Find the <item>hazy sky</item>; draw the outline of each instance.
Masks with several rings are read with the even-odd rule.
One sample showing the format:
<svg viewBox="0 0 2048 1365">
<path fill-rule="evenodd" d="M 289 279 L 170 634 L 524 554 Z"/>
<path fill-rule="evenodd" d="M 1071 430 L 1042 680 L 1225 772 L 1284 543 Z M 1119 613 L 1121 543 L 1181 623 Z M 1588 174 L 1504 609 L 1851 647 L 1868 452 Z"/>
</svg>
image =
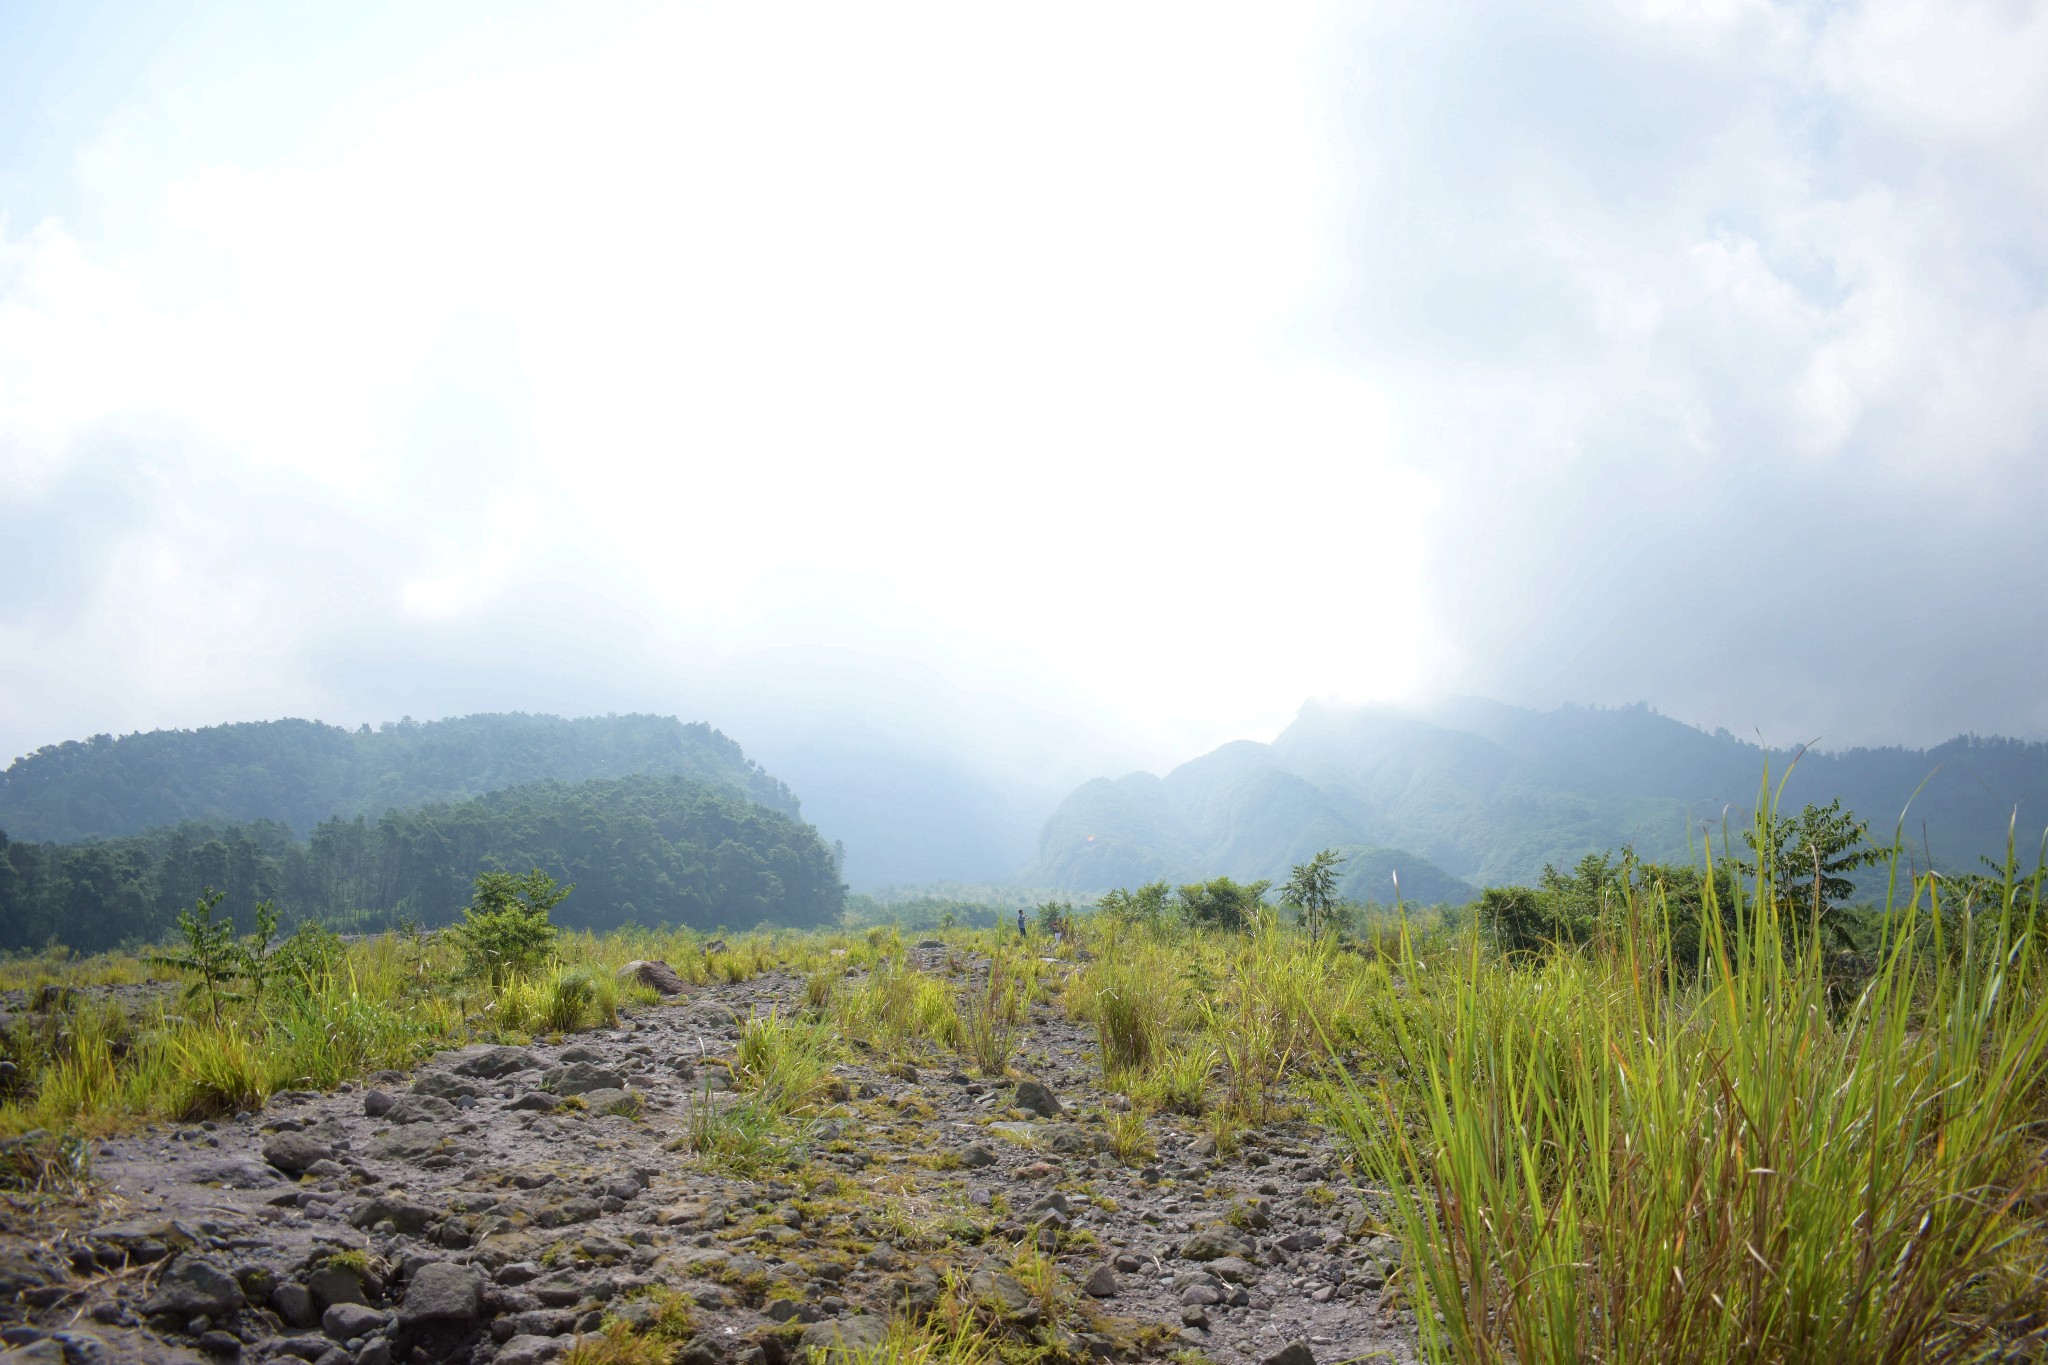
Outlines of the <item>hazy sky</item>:
<svg viewBox="0 0 2048 1365">
<path fill-rule="evenodd" d="M 0 758 L 73 735 L 291 713 L 345 722 L 516 703 L 531 673 L 534 706 L 689 708 L 663 691 L 681 653 L 811 641 L 910 657 L 1126 731 L 1178 758 L 1233 735 L 1268 736 L 1306 696 L 1394 700 L 1444 688 L 1535 704 L 1631 701 L 1773 739 L 1932 741 L 1963 730 L 2048 734 L 2048 5 L 1998 2 L 1257 5 L 660 5 L 71 3 L 0 5 Z"/>
</svg>

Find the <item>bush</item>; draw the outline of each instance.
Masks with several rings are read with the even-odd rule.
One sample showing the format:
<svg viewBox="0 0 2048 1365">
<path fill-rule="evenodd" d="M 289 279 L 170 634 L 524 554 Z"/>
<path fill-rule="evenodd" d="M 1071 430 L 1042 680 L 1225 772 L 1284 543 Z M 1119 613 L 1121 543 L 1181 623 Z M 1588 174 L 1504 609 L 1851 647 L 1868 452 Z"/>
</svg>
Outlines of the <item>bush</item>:
<svg viewBox="0 0 2048 1365">
<path fill-rule="evenodd" d="M 501 987 L 514 977 L 532 975 L 543 968 L 552 954 L 556 932 L 548 913 L 572 891 L 573 887 L 558 887 L 551 877 L 537 868 L 523 876 L 491 871 L 477 876 L 472 904 L 464 909 L 464 921 L 453 930 L 467 976 L 486 980 L 493 988 Z"/>
</svg>

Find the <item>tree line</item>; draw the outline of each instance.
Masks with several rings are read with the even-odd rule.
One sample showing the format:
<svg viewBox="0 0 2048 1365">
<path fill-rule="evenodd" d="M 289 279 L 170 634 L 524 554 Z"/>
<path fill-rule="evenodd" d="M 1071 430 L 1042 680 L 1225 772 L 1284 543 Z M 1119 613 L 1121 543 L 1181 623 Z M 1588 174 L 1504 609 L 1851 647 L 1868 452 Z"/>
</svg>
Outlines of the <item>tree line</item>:
<svg viewBox="0 0 2048 1365">
<path fill-rule="evenodd" d="M 478 871 L 542 869 L 579 892 L 557 918 L 567 928 L 603 929 L 631 922 L 713 928 L 772 923 L 800 928 L 838 923 L 846 894 L 834 854 L 806 823 L 722 789 L 671 776 L 641 775 L 576 783 L 538 782 L 464 800 L 323 821 L 303 843 L 278 821 L 188 821 L 130 837 L 63 843 L 0 839 L 0 949 L 36 949 L 54 941 L 87 953 L 161 938 L 175 927 L 178 915 L 213 890 L 239 933 L 254 929 L 256 904 L 274 900 L 292 919 L 371 929 L 410 920 L 429 927 L 450 923 L 468 901 Z"/>
<path fill-rule="evenodd" d="M 511 713 L 479 715 L 422 723 L 408 719 L 353 730 L 296 719 L 92 738 L 43 747 L 0 772 L 0 827 L 19 839 L 64 841 L 132 835 L 187 822 L 280 821 L 302 834 L 331 817 L 458 800 L 542 780 L 577 781 L 659 772 L 722 788 L 793 817 L 801 811 L 790 789 L 748 759 L 738 744 L 709 726 L 649 714 L 577 718 Z"/>
</svg>

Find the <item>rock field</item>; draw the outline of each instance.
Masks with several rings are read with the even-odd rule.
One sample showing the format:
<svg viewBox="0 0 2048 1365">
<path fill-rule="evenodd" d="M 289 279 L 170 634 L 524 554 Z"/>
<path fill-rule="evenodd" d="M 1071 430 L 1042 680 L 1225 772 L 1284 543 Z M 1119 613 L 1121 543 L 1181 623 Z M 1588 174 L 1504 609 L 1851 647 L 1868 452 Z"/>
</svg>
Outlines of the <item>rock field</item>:
<svg viewBox="0 0 2048 1365">
<path fill-rule="evenodd" d="M 279 1093 L 257 1114 L 137 1132 L 95 1146 L 93 1201 L 14 1213 L 0 1234 L 0 1365 L 301 1360 L 323 1365 L 461 1362 L 540 1365 L 612 1321 L 665 1330 L 686 1365 L 784 1365 L 817 1350 L 877 1344 L 888 1319 L 966 1302 L 1009 1359 L 1163 1359 L 1177 1352 L 1274 1365 L 1415 1359 L 1413 1317 L 1382 1293 L 1401 1252 L 1369 1219 L 1330 1135 L 1299 1120 L 1245 1139 L 1223 1159 L 1198 1119 L 1153 1118 L 1154 1159 L 1129 1167 L 1108 1152 L 1105 1117 L 1123 1101 L 1100 1087 L 1093 1030 L 1038 1004 L 1023 1029 L 1017 1080 L 986 1081 L 936 1053 L 914 1066 L 853 1047 L 802 1164 L 752 1181 L 703 1167 L 687 1150 L 693 1108 L 733 1102 L 727 1067 L 744 1017 L 802 1007 L 804 979 L 772 972 L 741 983 L 692 987 L 669 1004 L 631 1008 L 620 1027 L 522 1047 L 472 1047 L 329 1094 Z M 935 945 L 911 951 L 920 970 L 956 980 L 977 965 Z"/>
</svg>

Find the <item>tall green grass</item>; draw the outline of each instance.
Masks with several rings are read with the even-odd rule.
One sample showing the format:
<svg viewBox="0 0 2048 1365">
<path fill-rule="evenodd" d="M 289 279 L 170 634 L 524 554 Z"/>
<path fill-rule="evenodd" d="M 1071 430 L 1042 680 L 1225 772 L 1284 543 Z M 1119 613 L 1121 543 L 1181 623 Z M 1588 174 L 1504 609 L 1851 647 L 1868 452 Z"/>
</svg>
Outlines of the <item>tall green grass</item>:
<svg viewBox="0 0 2048 1365">
<path fill-rule="evenodd" d="M 1425 956 L 1404 935 L 1398 965 L 1407 987 L 1360 1059 L 1376 1080 L 1343 1077 L 1328 1108 L 1376 1179 L 1407 1247 L 1407 1287 L 1430 1358 L 1462 1362 L 1805 1361 L 1875 1362 L 2004 1358 L 2042 1349 L 2048 1302 L 2041 1215 L 2048 1012 L 2036 905 L 2022 903 L 2008 874 L 2003 903 L 1966 921 L 1962 943 L 1946 938 L 1938 882 L 1918 880 L 1891 922 L 1875 973 L 1854 1001 L 1832 1000 L 1817 934 L 1785 933 L 1775 889 L 1764 883 L 1725 920 L 1710 895 L 1696 973 L 1677 971 L 1669 911 L 1655 888 L 1633 890 L 1618 922 L 1592 946 L 1516 967 L 1484 953 L 1475 934 L 1461 955 Z"/>
</svg>

